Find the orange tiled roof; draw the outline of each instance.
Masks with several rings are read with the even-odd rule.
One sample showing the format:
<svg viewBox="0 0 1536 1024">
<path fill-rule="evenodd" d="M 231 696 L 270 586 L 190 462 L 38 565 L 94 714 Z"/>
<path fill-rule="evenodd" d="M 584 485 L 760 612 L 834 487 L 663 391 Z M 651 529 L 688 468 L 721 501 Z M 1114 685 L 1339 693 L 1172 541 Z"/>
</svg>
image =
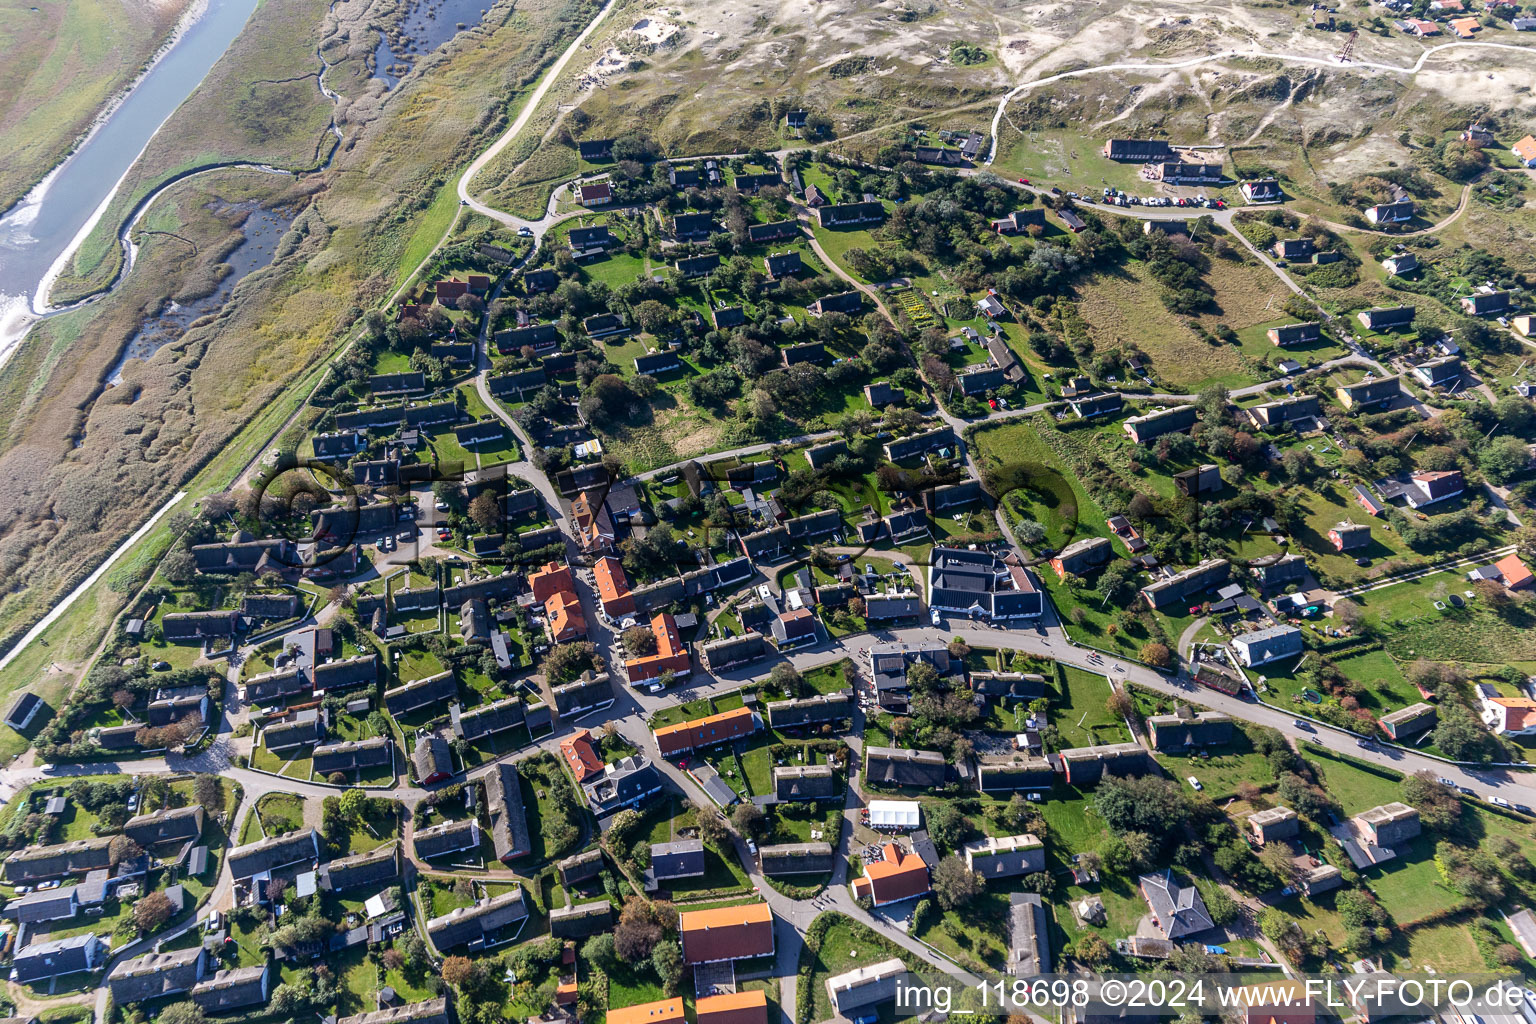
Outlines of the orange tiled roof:
<svg viewBox="0 0 1536 1024">
<path fill-rule="evenodd" d="M 560 747 L 562 754 L 578 782 L 583 782 L 592 777 L 603 774 L 604 765 L 593 744 L 590 732 L 583 730 L 561 742 Z"/>
<path fill-rule="evenodd" d="M 1536 159 L 1536 136 L 1528 135 L 1510 147 L 1512 151 L 1524 161 L 1528 162 Z"/>
<path fill-rule="evenodd" d="M 630 596 L 630 588 L 620 560 L 611 556 L 605 556 L 594 563 L 594 576 L 597 582 L 601 600 L 606 605 Z"/>
<path fill-rule="evenodd" d="M 751 708 L 742 707 L 703 718 L 661 727 L 654 730 L 653 734 L 663 754 L 682 748 L 677 744 L 668 742 L 669 738 L 679 737 L 683 734 L 693 733 L 693 746 L 747 735 L 755 730 Z"/>
<path fill-rule="evenodd" d="M 569 566 L 551 561 L 529 577 L 529 582 L 536 600 L 547 601 L 555 592 L 564 591 L 575 593 L 573 577 Z"/>
<path fill-rule="evenodd" d="M 1504 724 L 1507 731 L 1521 731 L 1536 723 L 1536 701 L 1528 698 L 1493 698 L 1490 702 L 1504 709 Z"/>
<path fill-rule="evenodd" d="M 725 959 L 738 959 L 770 954 L 774 947 L 772 911 L 766 903 L 756 903 L 740 906 L 728 907 L 682 913 L 679 918 L 679 933 L 682 940 L 685 961 L 694 963 Z"/>
<path fill-rule="evenodd" d="M 587 626 L 579 599 L 573 591 L 561 590 L 551 595 L 544 604 L 554 638 L 558 642 L 586 635 Z"/>
<path fill-rule="evenodd" d="M 767 1006 L 766 993 L 760 989 L 711 996 L 697 1000 L 695 1009 L 697 1024 L 767 1024 Z"/>
<path fill-rule="evenodd" d="M 606 1016 L 609 1024 L 685 1024 L 682 998 L 673 998 L 616 1009 L 609 1009 Z"/>
<path fill-rule="evenodd" d="M 865 874 L 870 881 L 873 897 L 877 903 L 896 901 L 929 891 L 929 880 L 927 867 L 919 856 L 904 852 L 897 844 L 888 843 L 883 848 L 884 860 L 865 865 Z"/>
<path fill-rule="evenodd" d="M 684 672 L 691 668 L 691 662 L 681 637 L 677 636 L 677 620 L 666 611 L 651 619 L 651 633 L 656 639 L 656 653 L 628 660 L 624 664 L 630 674 L 630 679 L 650 679 L 667 671 Z"/>
<path fill-rule="evenodd" d="M 1498 561 L 1495 566 L 1501 574 L 1506 587 L 1513 589 L 1527 584 L 1533 579 L 1533 574 L 1517 554 L 1513 553 Z"/>
</svg>

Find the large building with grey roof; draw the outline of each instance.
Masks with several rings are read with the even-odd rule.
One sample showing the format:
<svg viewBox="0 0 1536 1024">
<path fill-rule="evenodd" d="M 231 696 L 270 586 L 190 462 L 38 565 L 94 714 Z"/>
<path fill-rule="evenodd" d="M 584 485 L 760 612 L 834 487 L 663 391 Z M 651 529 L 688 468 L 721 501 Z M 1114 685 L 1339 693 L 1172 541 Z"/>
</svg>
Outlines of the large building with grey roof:
<svg viewBox="0 0 1536 1024">
<path fill-rule="evenodd" d="M 520 776 L 515 765 L 503 762 L 482 778 L 490 821 L 490 833 L 498 859 L 506 862 L 525 856 L 531 852 L 531 843 L 522 792 Z"/>
</svg>

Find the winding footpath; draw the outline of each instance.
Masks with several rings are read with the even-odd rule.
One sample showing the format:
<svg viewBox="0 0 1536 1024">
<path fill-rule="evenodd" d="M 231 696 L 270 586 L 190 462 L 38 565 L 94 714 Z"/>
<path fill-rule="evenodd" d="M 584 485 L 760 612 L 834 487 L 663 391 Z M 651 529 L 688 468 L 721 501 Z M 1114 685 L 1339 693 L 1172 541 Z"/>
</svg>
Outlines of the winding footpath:
<svg viewBox="0 0 1536 1024">
<path fill-rule="evenodd" d="M 1257 49 L 1249 50 L 1227 49 L 1203 56 L 1169 62 L 1119 62 L 1066 71 L 1023 83 L 1008 91 L 1000 100 L 991 124 L 992 143 L 985 163 L 991 164 L 996 156 L 998 137 L 1008 104 L 1018 96 L 1038 87 L 1066 80 L 1109 72 L 1139 71 L 1155 73 L 1188 69 L 1209 63 L 1237 59 L 1271 59 L 1297 64 L 1328 67 L 1366 68 L 1389 73 L 1413 76 L 1421 72 L 1428 61 L 1443 50 L 1470 47 L 1514 51 L 1529 55 L 1536 54 L 1536 47 L 1487 41 L 1469 40 L 1448 42 L 1426 49 L 1411 66 L 1404 66 L 1354 59 L 1343 65 L 1335 58 L 1270 52 Z"/>
<path fill-rule="evenodd" d="M 456 186 L 461 205 L 513 228 L 527 227 L 534 231 L 536 238 L 541 237 L 552 218 L 550 211 L 537 221 L 530 221 L 507 214 L 479 202 L 470 192 L 470 186 L 475 176 L 492 161 L 513 141 L 521 134 L 534 115 L 547 92 L 555 83 L 573 56 L 584 47 L 588 39 L 615 7 L 616 0 L 605 0 L 604 6 L 545 73 L 531 95 L 527 98 L 518 116 L 500 138 L 470 164 L 460 177 Z"/>
</svg>

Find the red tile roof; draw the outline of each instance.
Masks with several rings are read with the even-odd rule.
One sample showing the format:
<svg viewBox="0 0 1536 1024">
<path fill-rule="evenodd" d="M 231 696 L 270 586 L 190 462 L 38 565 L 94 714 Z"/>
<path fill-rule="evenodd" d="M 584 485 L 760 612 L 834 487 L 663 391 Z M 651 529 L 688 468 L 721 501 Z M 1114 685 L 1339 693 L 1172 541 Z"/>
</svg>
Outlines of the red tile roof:
<svg viewBox="0 0 1536 1024">
<path fill-rule="evenodd" d="M 766 993 L 760 989 L 712 996 L 696 1000 L 696 1024 L 767 1024 L 767 1006 Z"/>
<path fill-rule="evenodd" d="M 701 719 L 684 722 L 655 729 L 653 734 L 660 751 L 664 756 L 747 736 L 756 731 L 757 722 L 750 708 L 741 707 Z"/>
<path fill-rule="evenodd" d="M 617 617 L 634 612 L 635 606 L 626 575 L 619 560 L 611 556 L 605 556 L 594 563 L 594 574 L 598 587 L 600 599 L 604 609 L 609 615 Z"/>
<path fill-rule="evenodd" d="M 604 765 L 593 744 L 592 737 L 589 731 L 583 730 L 561 742 L 560 747 L 563 756 L 578 782 L 584 782 L 591 778 L 603 774 Z"/>
<path fill-rule="evenodd" d="M 528 578 L 536 601 L 545 602 L 554 594 L 563 590 L 575 594 L 574 582 L 570 567 L 551 561 Z"/>
<path fill-rule="evenodd" d="M 691 662 L 685 646 L 680 639 L 674 617 L 669 613 L 663 612 L 651 619 L 650 628 L 656 639 L 657 648 L 654 654 L 626 661 L 626 670 L 631 681 L 640 681 L 660 677 L 664 672 L 685 673 L 691 670 Z"/>
<path fill-rule="evenodd" d="M 1531 571 L 1523 562 L 1518 555 L 1513 553 L 1498 561 L 1495 565 L 1503 577 L 1504 585 L 1510 589 L 1517 589 L 1530 585 L 1533 579 L 1533 575 Z"/>
<path fill-rule="evenodd" d="M 558 591 L 544 603 L 554 641 L 561 642 L 578 639 L 586 636 L 588 629 L 580 601 L 576 594 L 570 591 Z"/>
<path fill-rule="evenodd" d="M 866 865 L 865 875 L 869 882 L 874 901 L 877 905 L 902 900 L 928 892 L 930 887 L 927 867 L 921 858 L 905 851 L 894 843 L 888 843 L 883 848 L 883 860 Z"/>
<path fill-rule="evenodd" d="M 606 1016 L 608 1024 L 685 1024 L 685 1019 L 682 998 L 667 999 L 626 1007 L 608 1010 Z"/>
<path fill-rule="evenodd" d="M 745 905 L 681 913 L 679 927 L 685 962 L 696 963 L 771 955 L 774 950 L 773 914 L 766 902 Z"/>
</svg>

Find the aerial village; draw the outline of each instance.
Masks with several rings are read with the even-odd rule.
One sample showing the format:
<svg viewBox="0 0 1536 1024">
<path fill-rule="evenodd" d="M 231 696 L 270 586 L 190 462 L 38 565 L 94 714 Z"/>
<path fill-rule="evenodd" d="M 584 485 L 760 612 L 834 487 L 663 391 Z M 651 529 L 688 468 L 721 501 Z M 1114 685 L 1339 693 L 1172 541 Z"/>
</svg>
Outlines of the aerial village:
<svg viewBox="0 0 1536 1024">
<path fill-rule="evenodd" d="M 305 428 L 230 492 L 205 496 L 85 680 L 58 708 L 22 693 L 4 713 L 46 768 L 7 797 L 0 885 L 14 1014 L 35 1019 L 446 1024 L 451 1020 L 657 1024 L 811 1024 L 891 1020 L 897 984 L 914 971 L 977 975 L 1229 970 L 1258 978 L 1321 971 L 1536 969 L 1536 818 L 1501 765 L 1528 760 L 1536 700 L 1521 658 L 1465 654 L 1529 617 L 1536 543 L 1519 523 L 1531 493 L 1532 384 L 1498 354 L 1532 332 L 1528 284 L 1487 258 L 1459 268 L 1409 234 L 1360 243 L 1287 211 L 1280 181 L 1243 179 L 1163 139 L 1106 139 L 1096 159 L 1124 176 L 1097 195 L 976 173 L 981 132 L 927 130 L 894 140 L 885 166 L 858 166 L 811 151 L 663 161 L 634 139 L 586 140 L 555 227 L 458 251 L 329 371 Z M 1209 338 L 1242 355 L 1231 375 L 1190 388 L 1166 351 L 1083 341 L 1052 298 L 1071 291 L 1070 260 L 1149 267 L 1169 311 L 1197 310 L 1215 273 L 1358 272 L 1416 284 L 1396 301 L 1328 311 L 1296 297 L 1269 321 Z M 1406 192 L 1360 206 L 1359 223 L 1385 230 L 1420 216 Z M 968 262 L 943 289 L 870 284 L 930 272 L 947 251 Z M 1474 283 L 1452 303 L 1435 282 L 1453 273 Z M 804 138 L 813 115 L 796 110 L 783 130 Z M 1511 149 L 1536 164 L 1529 135 Z"/>
</svg>

